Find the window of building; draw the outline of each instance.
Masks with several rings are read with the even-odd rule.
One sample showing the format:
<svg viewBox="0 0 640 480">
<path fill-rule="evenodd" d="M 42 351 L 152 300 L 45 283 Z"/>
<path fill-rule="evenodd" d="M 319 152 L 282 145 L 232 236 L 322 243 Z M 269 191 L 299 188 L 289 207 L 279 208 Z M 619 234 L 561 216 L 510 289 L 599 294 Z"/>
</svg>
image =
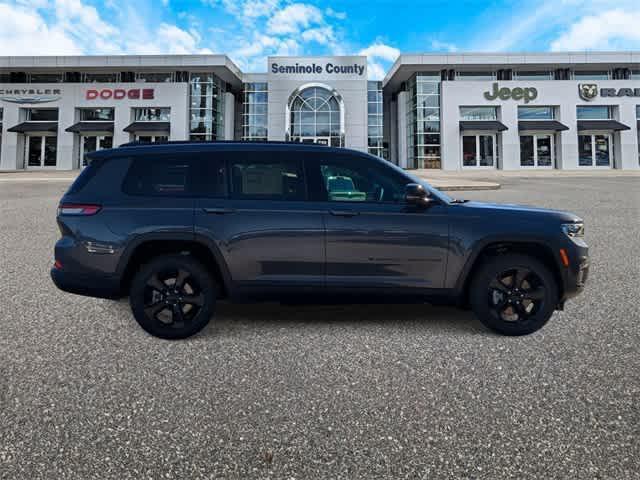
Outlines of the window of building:
<svg viewBox="0 0 640 480">
<path fill-rule="evenodd" d="M 142 143 L 158 143 L 167 142 L 168 140 L 168 136 L 164 135 L 135 135 L 135 141 Z"/>
<path fill-rule="evenodd" d="M 574 71 L 573 76 L 575 80 L 610 80 L 610 72 L 607 70 L 589 70 L 587 71 Z"/>
<path fill-rule="evenodd" d="M 440 96 L 441 78 L 439 72 L 423 72 L 414 75 L 408 82 L 407 109 L 407 159 L 409 168 L 441 168 L 440 112 Z"/>
<path fill-rule="evenodd" d="M 553 71 L 542 70 L 540 71 L 516 71 L 514 75 L 515 80 L 535 81 L 542 80 L 554 80 L 554 75 Z"/>
<path fill-rule="evenodd" d="M 577 120 L 604 120 L 613 118 L 613 110 L 612 106 L 577 106 Z"/>
<path fill-rule="evenodd" d="M 246 152 L 245 158 L 234 156 L 229 162 L 233 198 L 244 199 L 275 200 L 305 200 L 305 189 L 301 162 L 282 158 L 281 152 L 270 153 L 266 152 L 260 152 L 259 159 L 255 159 L 256 155 L 251 152 Z"/>
<path fill-rule="evenodd" d="M 635 70 L 631 70 L 629 78 L 633 80 L 640 80 L 640 70 L 634 69 Z"/>
<path fill-rule="evenodd" d="M 120 72 L 96 72 L 94 73 L 84 73 L 82 76 L 82 81 L 85 83 L 118 83 L 120 80 Z"/>
<path fill-rule="evenodd" d="M 477 81 L 496 80 L 497 76 L 495 71 L 456 71 L 456 80 L 468 80 Z"/>
<path fill-rule="evenodd" d="M 613 157 L 613 147 L 612 136 L 609 134 L 579 134 L 578 139 L 579 167 L 610 167 L 611 161 Z"/>
<path fill-rule="evenodd" d="M 63 73 L 32 73 L 28 75 L 30 83 L 59 83 L 63 81 Z"/>
<path fill-rule="evenodd" d="M 137 72 L 135 75 L 135 82 L 161 83 L 166 83 L 174 81 L 174 72 Z"/>
<path fill-rule="evenodd" d="M 383 101 L 382 82 L 376 81 L 368 81 L 368 100 L 367 104 L 368 112 L 368 152 L 373 155 L 383 158 L 387 158 L 387 150 L 384 146 L 383 135 Z"/>
<path fill-rule="evenodd" d="M 265 82 L 244 83 L 243 87 L 242 139 L 246 141 L 266 141 L 268 137 L 268 130 L 267 126 L 268 116 L 268 84 Z"/>
<path fill-rule="evenodd" d="M 334 92 L 325 87 L 317 86 L 311 86 L 294 93 L 289 102 L 290 128 L 290 139 L 295 142 L 314 143 L 339 147 L 343 146 L 343 129 L 341 111 L 341 98 Z"/>
<path fill-rule="evenodd" d="M 203 141 L 215 140 L 224 138 L 224 102 L 225 84 L 217 76 L 210 72 L 201 72 L 197 73 L 190 73 L 190 140 Z"/>
<path fill-rule="evenodd" d="M 80 108 L 80 121 L 114 121 L 114 108 Z"/>
<path fill-rule="evenodd" d="M 32 108 L 26 110 L 26 121 L 58 121 L 58 108 Z"/>
<path fill-rule="evenodd" d="M 497 112 L 497 107 L 487 106 L 460 106 L 460 118 L 463 120 L 472 121 L 477 120 L 482 121 L 486 121 L 497 120 L 498 117 Z"/>
<path fill-rule="evenodd" d="M 170 122 L 170 108 L 166 107 L 146 107 L 142 108 L 134 108 L 134 121 L 157 121 Z"/>
<path fill-rule="evenodd" d="M 523 120 L 553 120 L 555 117 L 555 108 L 551 106 L 538 106 L 534 107 L 524 106 L 518 106 L 518 119 Z"/>
<path fill-rule="evenodd" d="M 160 196 L 193 195 L 195 191 L 194 180 L 197 174 L 196 160 L 153 155 L 153 157 L 143 156 L 134 159 L 123 182 L 123 191 L 129 195 Z"/>
<path fill-rule="evenodd" d="M 637 128 L 638 149 L 638 158 L 640 164 L 640 128 Z M 639 105 L 637 106 L 636 107 L 636 113 L 637 123 L 639 127 L 640 125 L 640 105 Z M 0 111 L 0 117 L 1 115 L 1 109 Z"/>
</svg>

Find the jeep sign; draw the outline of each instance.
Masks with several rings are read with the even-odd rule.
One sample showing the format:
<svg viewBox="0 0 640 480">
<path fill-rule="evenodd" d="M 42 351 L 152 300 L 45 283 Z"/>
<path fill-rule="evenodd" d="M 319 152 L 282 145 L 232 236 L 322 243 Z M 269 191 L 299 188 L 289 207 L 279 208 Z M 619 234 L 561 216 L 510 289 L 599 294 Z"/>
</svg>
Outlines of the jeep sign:
<svg viewBox="0 0 640 480">
<path fill-rule="evenodd" d="M 485 99 L 492 101 L 497 99 L 504 100 L 524 100 L 524 103 L 528 103 L 532 100 L 535 100 L 538 96 L 537 88 L 531 87 L 516 87 L 512 88 L 504 87 L 500 88 L 497 82 L 492 85 L 493 90 L 484 92 Z"/>
</svg>

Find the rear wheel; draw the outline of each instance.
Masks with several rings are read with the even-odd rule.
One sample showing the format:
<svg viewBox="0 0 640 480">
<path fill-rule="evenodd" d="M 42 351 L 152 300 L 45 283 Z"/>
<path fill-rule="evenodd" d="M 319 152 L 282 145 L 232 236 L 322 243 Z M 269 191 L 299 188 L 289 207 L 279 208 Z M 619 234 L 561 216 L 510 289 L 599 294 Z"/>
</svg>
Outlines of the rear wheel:
<svg viewBox="0 0 640 480">
<path fill-rule="evenodd" d="M 517 254 L 507 254 L 488 259 L 482 264 L 472 281 L 470 295 L 470 303 L 475 314 L 485 326 L 505 335 L 525 335 L 540 329 L 550 318 L 554 311 L 558 301 L 558 293 L 557 284 L 553 275 L 546 266 L 534 258 Z"/>
<path fill-rule="evenodd" d="M 166 255 L 155 258 L 141 267 L 132 280 L 130 292 L 130 303 L 135 319 L 145 331 L 155 336 L 166 339 L 182 339 L 195 334 L 207 325 L 215 309 L 217 290 L 215 282 L 209 272 L 198 261 L 186 255 Z"/>
</svg>

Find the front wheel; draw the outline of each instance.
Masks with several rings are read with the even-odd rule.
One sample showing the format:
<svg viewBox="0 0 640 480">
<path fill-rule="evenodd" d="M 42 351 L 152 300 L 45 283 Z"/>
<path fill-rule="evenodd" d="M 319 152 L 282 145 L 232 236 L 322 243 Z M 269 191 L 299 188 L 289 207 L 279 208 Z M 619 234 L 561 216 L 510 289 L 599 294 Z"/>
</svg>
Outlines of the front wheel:
<svg viewBox="0 0 640 480">
<path fill-rule="evenodd" d="M 186 255 L 163 255 L 155 258 L 141 267 L 132 280 L 130 292 L 130 303 L 135 319 L 145 331 L 155 336 L 166 339 L 182 339 L 195 334 L 207 325 L 215 309 L 217 289 L 214 280 L 206 268 L 196 260 Z"/>
<path fill-rule="evenodd" d="M 536 331 L 546 324 L 553 313 L 558 302 L 558 288 L 554 277 L 547 267 L 536 259 L 524 255 L 514 254 L 506 254 L 486 259 L 473 278 L 470 293 L 470 301 L 472 309 L 480 321 L 490 329 L 506 335 L 525 335 Z"/>
</svg>

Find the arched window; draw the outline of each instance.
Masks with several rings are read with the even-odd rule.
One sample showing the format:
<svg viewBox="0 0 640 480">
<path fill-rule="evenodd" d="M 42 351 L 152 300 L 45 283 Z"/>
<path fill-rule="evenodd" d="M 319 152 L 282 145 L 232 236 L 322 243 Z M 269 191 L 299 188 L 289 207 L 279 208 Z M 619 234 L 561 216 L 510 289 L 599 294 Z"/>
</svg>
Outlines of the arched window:
<svg viewBox="0 0 640 480">
<path fill-rule="evenodd" d="M 304 87 L 293 93 L 289 100 L 288 107 L 289 122 L 288 127 L 289 139 L 296 142 L 311 143 L 317 143 L 334 146 L 343 146 L 343 123 L 342 100 L 337 93 L 324 86 L 313 85 Z"/>
</svg>

